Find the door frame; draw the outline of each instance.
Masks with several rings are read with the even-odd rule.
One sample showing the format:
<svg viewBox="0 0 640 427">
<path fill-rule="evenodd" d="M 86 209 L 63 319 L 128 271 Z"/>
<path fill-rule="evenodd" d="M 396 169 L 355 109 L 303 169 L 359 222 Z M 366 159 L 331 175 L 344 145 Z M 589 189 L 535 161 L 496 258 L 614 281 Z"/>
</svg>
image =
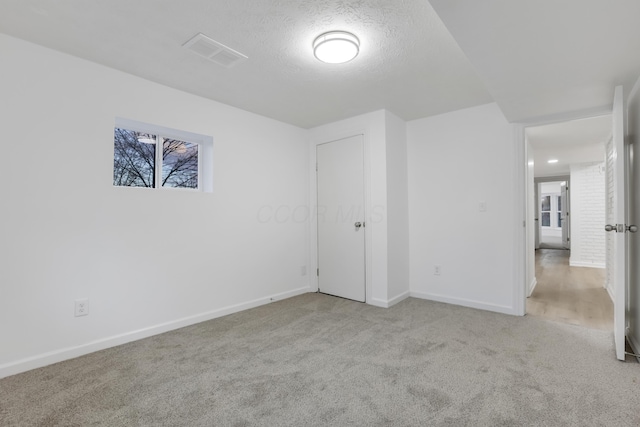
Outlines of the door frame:
<svg viewBox="0 0 640 427">
<path fill-rule="evenodd" d="M 516 257 L 515 276 L 513 292 L 513 300 L 514 314 L 522 316 L 526 315 L 526 302 L 529 285 L 527 278 L 527 265 L 530 259 L 535 259 L 535 249 L 532 249 L 535 243 L 530 237 L 529 230 L 535 225 L 527 221 L 527 209 L 529 197 L 535 196 L 530 194 L 527 177 L 528 165 L 528 144 L 525 133 L 526 128 L 560 123 L 569 121 L 596 117 L 613 113 L 610 105 L 603 107 L 560 114 L 543 117 L 535 120 L 517 123 L 513 124 L 516 146 L 514 151 L 515 173 L 515 188 L 518 202 L 515 207 L 517 221 L 515 221 L 516 227 L 514 247 L 516 248 Z"/>
<path fill-rule="evenodd" d="M 534 191 L 536 203 L 536 212 L 534 216 L 540 218 L 539 204 L 540 206 L 540 195 L 539 188 L 540 184 L 548 182 L 566 182 L 568 188 L 570 185 L 570 175 L 557 175 L 559 176 L 554 176 L 534 178 Z M 536 227 L 536 233 L 541 234 L 541 221 L 538 221 L 538 224 L 533 224 L 532 226 Z M 570 224 L 571 218 L 566 222 L 567 226 L 567 230 L 570 238 Z M 568 204 L 569 208 L 570 213 L 570 204 Z M 542 239 L 540 239 L 536 242 L 538 242 Z M 566 249 L 570 249 L 570 246 Z"/>
<path fill-rule="evenodd" d="M 570 250 L 571 248 L 571 221 L 572 217 L 571 212 L 571 189 L 570 180 L 567 180 L 564 186 L 561 185 L 561 209 L 559 209 L 562 223 L 561 222 L 562 243 L 565 249 Z"/>
<path fill-rule="evenodd" d="M 309 290 L 316 293 L 319 288 L 319 282 L 317 274 L 318 264 L 318 228 L 317 215 L 318 211 L 317 177 L 316 169 L 317 159 L 317 146 L 323 144 L 361 135 L 363 140 L 364 170 L 364 211 L 365 225 L 364 229 L 365 237 L 365 303 L 372 304 L 372 249 L 371 220 L 371 188 L 370 143 L 367 132 L 361 129 L 356 129 L 348 131 L 332 133 L 327 136 L 311 139 L 309 146 L 309 195 L 308 206 L 310 206 L 309 225 L 309 240 L 310 244 L 308 265 L 310 265 L 309 273 Z"/>
<path fill-rule="evenodd" d="M 351 176 L 351 184 L 358 183 L 349 194 L 358 199 L 348 198 L 351 202 L 357 202 L 349 207 L 349 213 L 354 206 L 359 206 L 356 216 L 350 216 L 348 221 L 332 221 L 332 217 L 324 218 L 324 211 L 316 217 L 318 245 L 318 265 L 323 260 L 328 262 L 327 266 L 323 264 L 323 277 L 334 279 L 323 280 L 323 287 L 319 292 L 361 302 L 366 302 L 366 261 L 365 257 L 366 235 L 366 216 L 364 194 L 364 144 L 362 134 L 321 144 L 316 145 L 316 157 L 320 154 L 321 149 L 325 150 L 323 155 L 317 160 L 316 181 L 324 184 L 323 187 L 317 186 L 318 190 L 322 189 L 322 204 L 320 194 L 317 197 L 317 206 L 324 207 L 327 203 L 328 212 L 333 212 L 332 208 L 336 208 L 335 201 L 332 197 L 342 193 L 340 187 L 350 187 L 347 183 L 331 181 L 336 175 L 332 173 L 327 174 L 325 168 L 331 166 L 331 162 L 349 160 L 348 164 L 343 164 L 347 169 L 334 170 L 338 176 L 345 173 L 360 172 Z M 348 267 L 344 265 L 338 269 L 329 265 L 326 255 L 330 258 L 338 252 L 340 260 L 349 259 Z M 341 230 L 339 243 L 334 240 L 327 244 L 320 230 L 324 230 L 330 233 L 335 232 L 336 228 Z M 339 247 L 358 242 L 345 252 Z M 357 156 L 352 158 L 353 153 L 357 146 Z M 342 282 L 344 276 L 350 277 L 346 282 Z M 362 224 L 362 227 L 355 228 L 353 224 Z M 350 237 L 343 233 L 354 232 Z M 317 273 L 318 287 L 321 280 Z M 337 286 L 333 280 L 337 280 L 341 285 Z M 324 161 L 330 164 L 319 164 Z M 356 254 L 355 258 L 348 258 Z M 357 267 L 350 271 L 350 267 Z M 327 154 L 326 149 L 332 154 Z"/>
</svg>

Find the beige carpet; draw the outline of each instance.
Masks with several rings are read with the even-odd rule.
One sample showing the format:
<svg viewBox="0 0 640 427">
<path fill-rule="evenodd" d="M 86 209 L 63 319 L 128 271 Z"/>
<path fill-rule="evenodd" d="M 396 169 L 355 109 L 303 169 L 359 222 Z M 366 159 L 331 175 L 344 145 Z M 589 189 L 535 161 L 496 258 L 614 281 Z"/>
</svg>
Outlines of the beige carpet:
<svg viewBox="0 0 640 427">
<path fill-rule="evenodd" d="M 640 365 L 615 361 L 611 333 L 529 317 L 520 318 L 409 298 L 388 310 L 319 294 L 308 294 L 0 380 L 0 425 L 5 426 L 399 426 L 497 426 L 527 425 L 562 426 L 640 426 Z"/>
</svg>

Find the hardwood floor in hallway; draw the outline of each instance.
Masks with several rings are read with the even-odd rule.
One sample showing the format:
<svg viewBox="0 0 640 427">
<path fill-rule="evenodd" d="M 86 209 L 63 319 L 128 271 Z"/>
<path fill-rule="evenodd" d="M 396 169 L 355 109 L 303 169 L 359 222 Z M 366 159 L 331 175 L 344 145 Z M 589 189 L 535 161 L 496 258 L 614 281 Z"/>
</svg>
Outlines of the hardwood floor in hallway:
<svg viewBox="0 0 640 427">
<path fill-rule="evenodd" d="M 613 303 L 604 287 L 605 279 L 605 269 L 578 267 L 569 267 L 570 250 L 540 249 L 536 252 L 536 271 L 537 285 L 531 296 L 527 300 L 527 314 L 595 329 L 613 330 Z"/>
</svg>

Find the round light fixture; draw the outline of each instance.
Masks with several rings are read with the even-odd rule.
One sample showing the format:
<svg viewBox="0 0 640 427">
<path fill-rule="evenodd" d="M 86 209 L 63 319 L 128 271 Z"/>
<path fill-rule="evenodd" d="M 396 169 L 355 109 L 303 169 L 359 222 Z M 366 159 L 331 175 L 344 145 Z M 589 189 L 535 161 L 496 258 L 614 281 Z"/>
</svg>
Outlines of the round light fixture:
<svg viewBox="0 0 640 427">
<path fill-rule="evenodd" d="M 558 163 L 558 159 L 551 159 L 547 161 L 549 164 Z"/>
<path fill-rule="evenodd" d="M 342 31 L 331 31 L 320 35 L 313 41 L 313 48 L 315 57 L 322 62 L 334 64 L 345 63 L 355 58 L 359 52 L 360 41 L 356 36 L 350 33 Z"/>
</svg>

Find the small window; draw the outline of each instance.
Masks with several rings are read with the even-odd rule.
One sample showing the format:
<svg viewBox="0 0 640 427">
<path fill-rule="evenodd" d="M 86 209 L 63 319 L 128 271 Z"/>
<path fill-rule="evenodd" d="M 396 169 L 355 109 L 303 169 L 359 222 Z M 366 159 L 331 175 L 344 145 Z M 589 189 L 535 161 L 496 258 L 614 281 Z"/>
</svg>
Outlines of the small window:
<svg viewBox="0 0 640 427">
<path fill-rule="evenodd" d="M 541 227 L 562 228 L 562 200 L 560 195 L 552 194 L 543 194 L 540 201 L 540 209 Z"/>
<path fill-rule="evenodd" d="M 550 227 L 551 219 L 550 213 L 551 205 L 551 197 L 548 195 L 546 195 L 541 198 L 541 218 L 543 227 Z"/>
<path fill-rule="evenodd" d="M 117 118 L 114 133 L 114 157 L 113 186 L 159 188 L 178 188 L 211 191 L 211 184 L 209 180 L 211 176 L 211 158 L 210 154 L 212 142 L 210 137 L 145 124 Z"/>
</svg>

